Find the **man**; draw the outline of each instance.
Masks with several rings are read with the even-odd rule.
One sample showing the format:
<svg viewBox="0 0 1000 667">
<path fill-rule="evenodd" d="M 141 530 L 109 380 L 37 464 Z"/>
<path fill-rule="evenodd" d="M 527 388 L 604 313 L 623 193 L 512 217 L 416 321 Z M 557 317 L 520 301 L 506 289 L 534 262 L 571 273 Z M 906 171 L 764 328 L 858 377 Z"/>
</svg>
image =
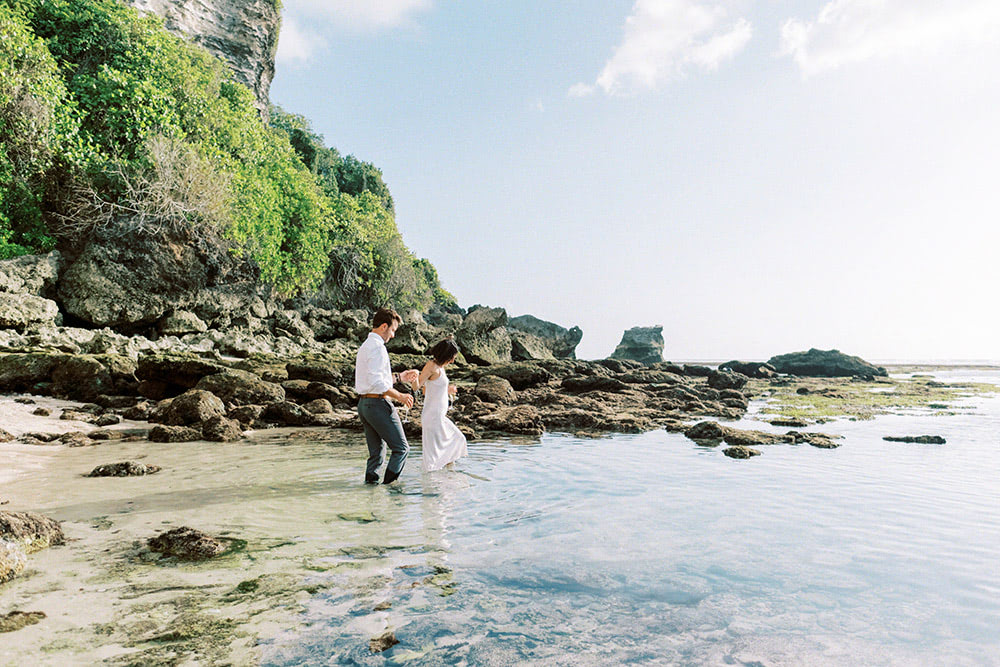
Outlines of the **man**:
<svg viewBox="0 0 1000 667">
<path fill-rule="evenodd" d="M 373 318 L 371 331 L 357 353 L 355 388 L 359 396 L 358 411 L 364 430 L 369 452 L 364 482 L 371 484 L 379 484 L 378 470 L 383 460 L 383 440 L 391 452 L 385 472 L 383 483 L 390 484 L 398 478 L 403 468 L 409 448 L 396 408 L 392 405 L 391 400 L 401 403 L 408 409 L 413 406 L 413 396 L 395 390 L 393 386 L 396 380 L 393 374 L 385 344 L 392 339 L 402 321 L 400 316 L 393 310 L 382 308 L 377 311 Z M 419 376 L 417 370 L 409 369 L 399 374 L 399 381 L 413 383 Z"/>
</svg>

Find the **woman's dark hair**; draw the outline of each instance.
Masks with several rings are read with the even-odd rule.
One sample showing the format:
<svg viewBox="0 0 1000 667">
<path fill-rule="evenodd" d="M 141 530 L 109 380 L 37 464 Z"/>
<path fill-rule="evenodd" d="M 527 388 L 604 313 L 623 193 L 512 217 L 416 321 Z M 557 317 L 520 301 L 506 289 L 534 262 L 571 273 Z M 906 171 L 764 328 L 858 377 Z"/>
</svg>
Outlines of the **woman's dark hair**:
<svg viewBox="0 0 1000 667">
<path fill-rule="evenodd" d="M 447 362 L 456 357 L 459 352 L 459 348 L 452 338 L 447 338 L 435 344 L 428 352 L 428 355 L 432 357 L 437 364 L 442 365 Z"/>
</svg>

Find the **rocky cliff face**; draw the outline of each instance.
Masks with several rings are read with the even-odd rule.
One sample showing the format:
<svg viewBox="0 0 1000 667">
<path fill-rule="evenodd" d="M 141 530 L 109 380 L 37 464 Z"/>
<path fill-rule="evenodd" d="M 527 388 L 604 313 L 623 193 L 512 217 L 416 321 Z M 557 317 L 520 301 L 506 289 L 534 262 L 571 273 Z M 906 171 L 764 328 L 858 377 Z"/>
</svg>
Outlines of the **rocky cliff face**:
<svg viewBox="0 0 1000 667">
<path fill-rule="evenodd" d="M 269 88 L 274 72 L 274 53 L 279 33 L 280 17 L 275 0 L 126 0 L 140 11 L 155 13 L 163 18 L 168 29 L 189 38 L 230 64 L 237 80 L 248 86 L 255 94 L 258 107 L 264 115 L 267 111 Z"/>
</svg>

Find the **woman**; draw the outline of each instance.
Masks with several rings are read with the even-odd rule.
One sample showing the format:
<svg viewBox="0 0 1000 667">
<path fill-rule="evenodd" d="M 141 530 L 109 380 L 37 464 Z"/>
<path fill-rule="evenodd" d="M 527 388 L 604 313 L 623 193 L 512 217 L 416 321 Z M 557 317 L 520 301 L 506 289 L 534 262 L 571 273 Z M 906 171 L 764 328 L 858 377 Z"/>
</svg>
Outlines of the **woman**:
<svg viewBox="0 0 1000 667">
<path fill-rule="evenodd" d="M 467 455 L 467 442 L 465 437 L 446 415 L 449 404 L 448 396 L 457 394 L 457 388 L 449 385 L 444 367 L 453 362 L 457 356 L 459 349 L 453 340 L 448 338 L 434 345 L 429 352 L 431 358 L 425 365 L 416 382 L 411 384 L 415 393 L 420 387 L 424 388 L 425 396 L 421 417 L 422 425 L 422 469 L 426 472 L 440 469 Z"/>
</svg>

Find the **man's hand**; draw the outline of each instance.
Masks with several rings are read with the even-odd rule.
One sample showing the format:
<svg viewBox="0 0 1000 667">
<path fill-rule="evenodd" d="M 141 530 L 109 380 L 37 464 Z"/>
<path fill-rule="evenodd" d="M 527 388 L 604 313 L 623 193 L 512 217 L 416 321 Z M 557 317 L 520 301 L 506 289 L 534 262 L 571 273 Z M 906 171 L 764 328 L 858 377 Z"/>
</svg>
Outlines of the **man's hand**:
<svg viewBox="0 0 1000 667">
<path fill-rule="evenodd" d="M 419 377 L 418 371 L 414 369 L 409 369 L 404 371 L 399 374 L 400 381 L 412 384 L 418 381 Z"/>
<path fill-rule="evenodd" d="M 400 392 L 393 389 L 387 392 L 386 391 L 386 396 L 404 405 L 407 409 L 412 408 L 414 401 L 413 395 Z"/>
</svg>

